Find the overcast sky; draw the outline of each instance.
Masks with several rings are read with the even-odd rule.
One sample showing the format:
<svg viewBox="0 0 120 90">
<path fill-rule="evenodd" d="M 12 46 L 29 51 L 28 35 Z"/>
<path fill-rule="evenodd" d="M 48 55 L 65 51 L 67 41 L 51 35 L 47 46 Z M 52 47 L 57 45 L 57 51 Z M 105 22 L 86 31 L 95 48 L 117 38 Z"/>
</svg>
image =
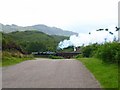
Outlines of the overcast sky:
<svg viewBox="0 0 120 90">
<path fill-rule="evenodd" d="M 93 30 L 95 30 L 101 28 L 106 28 L 112 25 L 112 26 L 115 25 L 116 26 L 118 22 L 118 1 L 120 0 L 0 0 L 0 23 L 7 24 L 16 24 L 20 26 L 25 26 L 39 24 L 44 24 L 49 26 L 53 26 L 67 30 L 68 30 L 81 33 L 82 32 L 87 32 Z"/>
</svg>

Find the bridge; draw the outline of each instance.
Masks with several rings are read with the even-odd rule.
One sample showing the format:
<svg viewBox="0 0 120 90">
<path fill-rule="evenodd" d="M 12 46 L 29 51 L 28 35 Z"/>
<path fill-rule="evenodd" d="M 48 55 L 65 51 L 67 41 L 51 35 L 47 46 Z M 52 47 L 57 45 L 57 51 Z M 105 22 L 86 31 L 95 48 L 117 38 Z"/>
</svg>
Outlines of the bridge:
<svg viewBox="0 0 120 90">
<path fill-rule="evenodd" d="M 79 52 L 52 52 L 48 51 L 46 52 L 32 52 L 32 54 L 39 57 L 40 56 L 44 57 L 48 57 L 49 55 L 60 56 L 66 58 L 71 58 L 81 53 Z"/>
<path fill-rule="evenodd" d="M 56 56 L 60 56 L 66 58 L 71 58 L 81 53 L 79 52 L 58 52 L 57 54 L 56 52 Z"/>
</svg>

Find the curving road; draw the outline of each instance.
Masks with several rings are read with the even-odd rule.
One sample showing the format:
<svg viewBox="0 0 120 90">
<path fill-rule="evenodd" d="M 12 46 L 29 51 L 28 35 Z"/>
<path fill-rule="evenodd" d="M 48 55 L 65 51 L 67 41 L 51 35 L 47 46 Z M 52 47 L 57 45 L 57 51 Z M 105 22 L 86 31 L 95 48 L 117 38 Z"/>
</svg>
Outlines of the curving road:
<svg viewBox="0 0 120 90">
<path fill-rule="evenodd" d="M 5 88 L 100 88 L 100 86 L 96 79 L 93 76 L 84 66 L 81 62 L 73 59 L 67 59 L 61 60 L 55 59 L 55 60 L 39 58 L 36 58 L 36 60 L 33 60 L 25 61 L 16 65 L 7 67 L 4 67 L 2 73 L 2 87 Z"/>
</svg>

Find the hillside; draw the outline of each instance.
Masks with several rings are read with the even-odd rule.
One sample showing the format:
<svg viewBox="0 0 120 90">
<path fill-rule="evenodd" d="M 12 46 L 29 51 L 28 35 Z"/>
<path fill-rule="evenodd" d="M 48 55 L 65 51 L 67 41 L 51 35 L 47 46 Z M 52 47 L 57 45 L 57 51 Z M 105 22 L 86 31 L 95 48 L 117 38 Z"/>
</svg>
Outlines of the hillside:
<svg viewBox="0 0 120 90">
<path fill-rule="evenodd" d="M 31 30 L 29 31 L 34 30 L 35 30 L 43 32 L 49 35 L 55 35 L 66 36 L 70 36 L 76 34 L 77 34 L 77 33 L 70 31 L 66 31 L 59 28 L 46 26 L 46 25 L 41 24 L 30 26 L 23 27 L 21 26 L 13 25 L 15 24 L 10 25 L 6 25 L 0 24 L 0 31 L 3 31 L 4 33 L 8 33 L 16 31 L 22 31 Z"/>
<path fill-rule="evenodd" d="M 4 43 L 5 41 L 5 45 L 7 41 L 9 43 L 7 44 L 14 42 L 18 44 L 16 45 L 20 45 L 20 46 L 23 50 L 28 52 L 30 53 L 34 51 L 56 51 L 57 46 L 60 41 L 69 37 L 62 36 L 58 36 L 54 35 L 55 36 L 45 34 L 45 33 L 37 31 L 20 31 L 22 32 L 17 31 L 16 32 L 8 33 L 3 33 L 3 45 L 5 46 Z M 9 46 L 10 46 L 12 45 L 7 45 L 6 47 Z"/>
</svg>

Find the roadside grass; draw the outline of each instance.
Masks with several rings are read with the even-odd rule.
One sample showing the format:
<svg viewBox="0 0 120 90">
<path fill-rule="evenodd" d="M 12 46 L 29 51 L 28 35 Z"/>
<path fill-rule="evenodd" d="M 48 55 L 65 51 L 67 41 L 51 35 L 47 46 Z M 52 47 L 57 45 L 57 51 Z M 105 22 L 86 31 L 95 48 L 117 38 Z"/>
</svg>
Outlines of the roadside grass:
<svg viewBox="0 0 120 90">
<path fill-rule="evenodd" d="M 2 60 L 0 60 L 0 68 L 2 65 Z"/>
<path fill-rule="evenodd" d="M 42 58 L 55 59 L 64 59 L 64 58 L 60 56 L 48 55 L 42 55 L 38 56 L 40 55 L 35 55 L 34 57 L 38 58 Z"/>
<path fill-rule="evenodd" d="M 2 65 L 2 56 L 0 51 L 0 68 Z"/>
<path fill-rule="evenodd" d="M 2 67 L 16 64 L 22 62 L 26 60 L 30 60 L 34 58 L 33 55 L 25 55 L 21 53 L 18 51 L 3 51 L 2 54 L 2 58 L 1 62 L 2 60 L 1 65 Z"/>
<path fill-rule="evenodd" d="M 101 62 L 103 61 L 98 59 L 92 58 L 76 58 L 79 60 L 87 67 L 99 82 L 100 83 L 102 88 L 118 88 L 118 66 L 115 64 L 108 64 Z"/>
<path fill-rule="evenodd" d="M 49 58 L 52 59 L 65 59 L 63 57 L 59 56 L 49 55 Z"/>
<path fill-rule="evenodd" d="M 32 60 L 34 58 L 28 57 L 23 57 L 25 58 L 21 57 L 23 58 L 13 57 L 4 57 L 2 60 L 2 66 L 5 67 L 3 66 L 8 66 L 16 64 L 27 60 Z"/>
</svg>

